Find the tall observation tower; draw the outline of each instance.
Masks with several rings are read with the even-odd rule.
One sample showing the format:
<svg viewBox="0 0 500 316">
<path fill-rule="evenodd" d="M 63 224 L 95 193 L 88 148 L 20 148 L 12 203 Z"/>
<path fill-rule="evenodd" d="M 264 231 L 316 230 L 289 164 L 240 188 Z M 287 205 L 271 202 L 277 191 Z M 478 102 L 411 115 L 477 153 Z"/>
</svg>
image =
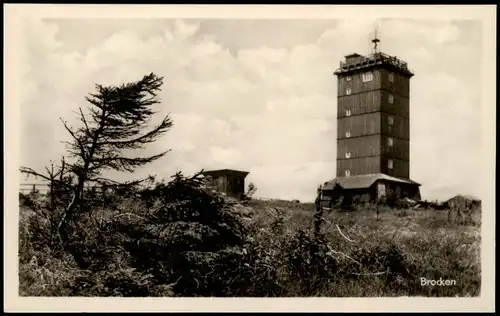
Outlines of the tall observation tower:
<svg viewBox="0 0 500 316">
<path fill-rule="evenodd" d="M 414 75 L 409 69 L 407 63 L 395 57 L 379 52 L 378 45 L 380 41 L 375 30 L 372 53 L 366 56 L 355 53 L 345 56 L 345 61 L 340 62 L 340 66 L 334 73 L 338 78 L 337 149 L 337 167 L 336 178 L 325 183 L 324 190 L 330 190 L 338 183 L 343 189 L 361 195 L 365 198 L 376 199 L 382 196 L 394 193 L 401 197 L 420 199 L 419 184 L 410 179 L 410 80 Z"/>
</svg>

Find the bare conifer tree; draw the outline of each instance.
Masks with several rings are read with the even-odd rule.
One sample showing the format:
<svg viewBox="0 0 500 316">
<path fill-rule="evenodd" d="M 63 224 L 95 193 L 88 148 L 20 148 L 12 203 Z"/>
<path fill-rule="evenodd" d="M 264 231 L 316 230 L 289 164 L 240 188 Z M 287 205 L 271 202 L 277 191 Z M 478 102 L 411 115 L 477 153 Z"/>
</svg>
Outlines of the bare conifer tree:
<svg viewBox="0 0 500 316">
<path fill-rule="evenodd" d="M 135 168 L 152 162 L 164 156 L 169 150 L 153 155 L 144 157 L 128 156 L 131 151 L 144 148 L 144 146 L 155 141 L 158 137 L 167 132 L 173 125 L 169 115 L 166 115 L 160 123 L 147 131 L 149 121 L 155 113 L 151 107 L 160 102 L 156 96 L 163 83 L 163 78 L 151 73 L 138 81 L 117 86 L 110 86 L 96 85 L 96 93 L 90 94 L 85 98 L 90 104 L 86 114 L 80 107 L 78 115 L 81 123 L 80 128 L 74 129 L 61 119 L 72 140 L 66 143 L 69 154 L 75 161 L 66 163 L 77 180 L 74 186 L 73 197 L 59 223 L 59 230 L 63 224 L 73 216 L 83 196 L 85 185 L 89 183 L 112 184 L 117 182 L 103 177 L 103 171 L 110 170 L 128 172 L 133 172 Z M 38 175 L 30 168 L 21 168 L 22 172 Z"/>
</svg>

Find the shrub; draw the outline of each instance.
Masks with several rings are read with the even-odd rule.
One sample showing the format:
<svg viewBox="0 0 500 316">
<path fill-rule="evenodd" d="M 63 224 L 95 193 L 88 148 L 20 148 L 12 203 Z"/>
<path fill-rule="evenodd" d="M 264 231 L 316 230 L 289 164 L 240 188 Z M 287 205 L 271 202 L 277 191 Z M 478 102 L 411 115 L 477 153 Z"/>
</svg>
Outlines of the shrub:
<svg viewBox="0 0 500 316">
<path fill-rule="evenodd" d="M 141 198 L 116 192 L 112 197 L 117 203 L 116 209 L 95 207 L 76 222 L 69 242 L 63 250 L 52 246 L 50 222 L 33 211 L 28 219 L 23 217 L 20 241 L 20 295 L 75 296 L 114 296 L 135 297 L 152 296 L 287 297 L 308 296 L 385 296 L 418 295 L 433 296 L 478 295 L 480 286 L 480 264 L 476 262 L 477 240 L 462 233 L 451 238 L 447 234 L 458 226 L 435 227 L 436 214 L 425 211 L 410 217 L 407 209 L 387 212 L 381 220 L 374 221 L 370 211 L 324 214 L 318 203 L 313 217 L 311 204 L 297 205 L 289 202 L 252 200 L 247 207 L 209 191 L 198 176 L 186 177 L 177 173 L 169 183 L 160 182 L 137 192 Z M 431 289 L 419 286 L 421 276 L 429 278 L 454 278 L 465 282 L 469 285 L 451 289 Z"/>
</svg>

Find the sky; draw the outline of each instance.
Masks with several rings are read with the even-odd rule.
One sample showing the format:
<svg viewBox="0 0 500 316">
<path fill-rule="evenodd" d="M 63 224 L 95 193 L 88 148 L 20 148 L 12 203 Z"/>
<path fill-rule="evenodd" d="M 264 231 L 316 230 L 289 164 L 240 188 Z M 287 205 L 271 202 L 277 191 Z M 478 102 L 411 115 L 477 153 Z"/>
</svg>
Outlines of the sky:
<svg viewBox="0 0 500 316">
<path fill-rule="evenodd" d="M 423 199 L 446 199 L 456 194 L 478 195 L 480 187 L 481 141 L 481 86 L 482 26 L 479 20 L 421 20 L 403 19 L 371 20 L 361 18 L 317 20 L 205 19 L 27 19 L 23 25 L 19 46 L 20 83 L 23 92 L 20 106 L 21 164 L 41 171 L 52 160 L 58 160 L 64 152 L 63 140 L 68 139 L 59 117 L 77 127 L 77 107 L 87 107 L 84 97 L 94 91 L 94 83 L 109 85 L 135 81 L 152 72 L 165 78 L 157 120 L 170 113 L 175 126 L 146 150 L 147 154 L 172 149 L 165 157 L 130 174 L 118 175 L 119 179 L 136 179 L 151 173 L 167 179 L 177 171 L 192 174 L 202 169 L 231 168 L 250 171 L 245 183 L 253 182 L 257 188 L 256 197 L 313 200 L 318 185 L 336 177 L 336 146 L 337 80 L 333 72 L 348 53 L 369 54 L 374 26 L 378 25 L 381 51 L 406 61 L 416 75 L 411 79 L 410 118 L 411 149 L 410 178 L 422 184 L 421 191 Z"/>
</svg>

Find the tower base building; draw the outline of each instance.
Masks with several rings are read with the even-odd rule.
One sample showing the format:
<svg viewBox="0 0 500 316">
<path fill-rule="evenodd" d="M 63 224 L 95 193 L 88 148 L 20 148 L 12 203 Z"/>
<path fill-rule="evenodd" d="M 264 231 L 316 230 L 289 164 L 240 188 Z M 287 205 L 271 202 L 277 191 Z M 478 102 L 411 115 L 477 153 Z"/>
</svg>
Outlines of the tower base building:
<svg viewBox="0 0 500 316">
<path fill-rule="evenodd" d="M 338 177 L 332 180 L 325 182 L 322 188 L 323 194 L 326 198 L 343 198 L 347 195 L 361 203 L 375 203 L 390 196 L 396 197 L 400 199 L 407 198 L 417 201 L 421 199 L 420 190 L 420 184 L 408 179 L 402 179 L 390 176 L 380 173 L 379 174 L 363 175 L 348 177 Z"/>
</svg>

